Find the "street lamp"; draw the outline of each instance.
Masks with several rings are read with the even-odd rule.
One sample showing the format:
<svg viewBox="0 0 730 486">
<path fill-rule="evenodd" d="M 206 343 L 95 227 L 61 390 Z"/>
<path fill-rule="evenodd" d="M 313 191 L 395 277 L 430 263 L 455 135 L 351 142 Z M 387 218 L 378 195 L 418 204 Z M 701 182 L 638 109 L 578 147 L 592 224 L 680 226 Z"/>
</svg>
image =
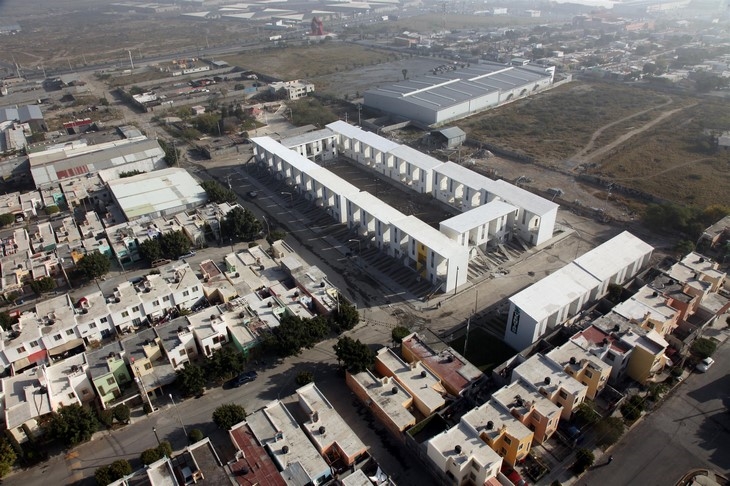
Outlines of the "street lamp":
<svg viewBox="0 0 730 486">
<path fill-rule="evenodd" d="M 358 244 L 358 255 L 362 254 L 361 253 L 361 241 L 358 239 L 349 239 L 348 242 L 357 242 Z"/>
<path fill-rule="evenodd" d="M 157 433 L 156 427 L 152 427 L 154 428 L 152 429 L 156 439 L 158 446 L 160 445 L 160 441 L 159 437 Z"/>
<path fill-rule="evenodd" d="M 175 402 L 173 398 L 172 394 L 168 394 L 169 397 L 172 403 L 178 417 L 180 424 L 185 435 L 186 441 L 188 436 L 184 425 L 178 410 Z"/>
<path fill-rule="evenodd" d="M 262 215 L 262 219 L 266 225 L 267 229 L 267 237 L 271 236 L 270 235 L 270 229 L 268 221 L 265 215 Z"/>
</svg>

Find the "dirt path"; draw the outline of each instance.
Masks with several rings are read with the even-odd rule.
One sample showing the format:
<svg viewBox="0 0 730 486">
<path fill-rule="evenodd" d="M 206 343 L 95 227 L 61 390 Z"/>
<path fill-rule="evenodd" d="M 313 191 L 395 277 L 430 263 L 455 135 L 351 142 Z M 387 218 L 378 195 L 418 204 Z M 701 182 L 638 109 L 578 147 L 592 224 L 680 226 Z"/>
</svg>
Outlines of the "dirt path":
<svg viewBox="0 0 730 486">
<path fill-rule="evenodd" d="M 608 147 L 612 148 L 630 138 L 634 135 L 647 129 L 678 110 L 663 112 L 660 116 L 644 125 L 625 134 L 615 141 L 607 145 L 588 155 L 586 155 L 593 147 L 596 141 L 602 134 L 606 130 L 616 125 L 645 114 L 668 106 L 674 102 L 673 98 L 666 96 L 666 102 L 659 106 L 646 109 L 632 114 L 598 128 L 592 135 L 589 141 L 582 149 L 570 158 L 569 160 L 575 164 L 571 169 L 575 169 L 580 164 L 594 159 L 598 153 L 603 153 Z"/>
<path fill-rule="evenodd" d="M 679 164 L 659 171 L 645 176 L 641 176 L 620 178 L 612 177 L 611 180 L 614 181 L 643 180 L 651 179 L 677 169 L 713 159 L 712 157 L 703 157 Z"/>
</svg>

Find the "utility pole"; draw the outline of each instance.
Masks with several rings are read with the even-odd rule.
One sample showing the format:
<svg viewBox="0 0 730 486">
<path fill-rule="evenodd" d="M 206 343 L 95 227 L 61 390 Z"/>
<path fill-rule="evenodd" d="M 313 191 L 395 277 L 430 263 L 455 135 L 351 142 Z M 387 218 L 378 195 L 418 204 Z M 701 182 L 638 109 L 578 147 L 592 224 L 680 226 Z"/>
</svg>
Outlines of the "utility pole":
<svg viewBox="0 0 730 486">
<path fill-rule="evenodd" d="M 128 50 L 129 58 L 131 66 L 131 69 L 134 70 L 133 58 L 132 57 L 131 50 Z"/>
</svg>

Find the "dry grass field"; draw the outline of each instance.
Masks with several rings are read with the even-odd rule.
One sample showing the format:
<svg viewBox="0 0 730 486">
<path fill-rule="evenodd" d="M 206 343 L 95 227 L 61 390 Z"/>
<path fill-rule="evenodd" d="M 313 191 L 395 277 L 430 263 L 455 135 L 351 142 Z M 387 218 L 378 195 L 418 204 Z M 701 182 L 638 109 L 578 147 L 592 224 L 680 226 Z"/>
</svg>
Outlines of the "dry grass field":
<svg viewBox="0 0 730 486">
<path fill-rule="evenodd" d="M 271 48 L 254 51 L 248 51 L 238 55 L 221 57 L 228 63 L 283 79 L 313 78 L 319 76 L 344 72 L 363 66 L 377 64 L 392 61 L 400 58 L 400 54 L 337 42 L 326 42 L 306 46 L 282 48 Z"/>
<path fill-rule="evenodd" d="M 562 166 L 562 161 L 570 158 L 586 146 L 597 129 L 638 112 L 660 106 L 666 102 L 666 96 L 649 91 L 615 84 L 574 82 L 526 99 L 521 100 L 470 118 L 457 124 L 472 138 L 495 144 L 535 158 L 543 165 Z"/>
<path fill-rule="evenodd" d="M 436 31 L 444 29 L 465 29 L 514 26 L 523 25 L 540 25 L 545 23 L 545 19 L 522 17 L 450 14 L 443 15 L 434 13 L 400 19 L 392 24 L 387 24 L 397 26 L 391 30 L 402 32 L 404 30 L 421 32 Z"/>
<path fill-rule="evenodd" d="M 716 149 L 704 129 L 730 130 L 730 102 L 723 100 L 702 100 L 695 106 L 686 109 L 637 137 L 633 138 L 602 159 L 590 172 L 629 187 L 656 195 L 678 203 L 703 207 L 713 204 L 730 205 L 730 151 Z"/>
</svg>

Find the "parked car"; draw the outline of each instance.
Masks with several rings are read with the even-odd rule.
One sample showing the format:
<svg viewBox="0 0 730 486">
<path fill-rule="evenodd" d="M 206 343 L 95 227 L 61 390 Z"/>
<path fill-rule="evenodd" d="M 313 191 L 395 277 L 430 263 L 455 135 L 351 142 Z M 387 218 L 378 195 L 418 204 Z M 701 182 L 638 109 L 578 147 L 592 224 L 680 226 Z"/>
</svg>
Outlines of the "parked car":
<svg viewBox="0 0 730 486">
<path fill-rule="evenodd" d="M 528 483 L 524 480 L 518 472 L 505 463 L 501 468 L 501 472 L 516 486 L 527 486 Z"/>
<path fill-rule="evenodd" d="M 171 260 L 167 259 L 158 259 L 151 262 L 151 267 L 154 268 L 165 265 L 171 263 Z"/>
<path fill-rule="evenodd" d="M 249 198 L 257 198 L 258 196 L 258 192 L 256 191 L 249 191 L 247 194 Z"/>
<path fill-rule="evenodd" d="M 235 378 L 232 382 L 232 387 L 238 387 L 250 382 L 254 381 L 257 377 L 257 371 L 248 371 L 242 373 Z"/>
<path fill-rule="evenodd" d="M 703 359 L 701 362 L 696 365 L 696 370 L 703 373 L 708 371 L 710 367 L 714 364 L 715 361 L 711 358 L 710 357 Z"/>
<path fill-rule="evenodd" d="M 180 255 L 180 259 L 185 258 L 191 257 L 196 255 L 196 252 L 192 250 L 182 255 Z"/>
</svg>

